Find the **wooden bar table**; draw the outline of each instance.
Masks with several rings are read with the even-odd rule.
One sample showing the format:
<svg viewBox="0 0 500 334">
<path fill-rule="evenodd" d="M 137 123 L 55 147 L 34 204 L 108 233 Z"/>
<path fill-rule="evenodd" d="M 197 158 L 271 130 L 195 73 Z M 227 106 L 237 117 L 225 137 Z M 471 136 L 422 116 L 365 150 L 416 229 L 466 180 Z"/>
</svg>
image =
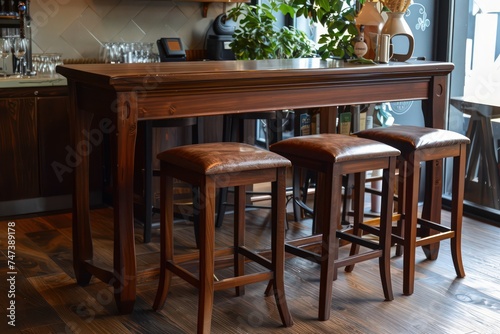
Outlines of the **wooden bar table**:
<svg viewBox="0 0 500 334">
<path fill-rule="evenodd" d="M 333 60 L 307 59 L 281 60 L 190 62 L 139 64 L 103 64 L 58 66 L 56 71 L 67 78 L 70 97 L 70 113 L 73 150 L 77 153 L 69 167 L 73 170 L 75 183 L 73 201 L 73 257 L 76 279 L 80 285 L 87 285 L 93 275 L 114 286 L 116 303 L 121 313 L 132 313 L 136 296 L 136 284 L 137 276 L 134 237 L 133 190 L 134 152 L 138 122 L 142 120 L 228 114 L 287 109 L 321 107 L 321 132 L 330 132 L 334 129 L 336 114 L 334 106 L 406 100 L 424 100 L 423 111 L 426 126 L 444 128 L 445 112 L 448 99 L 448 76 L 454 67 L 453 63 L 421 61 L 413 61 L 380 65 L 356 65 Z M 93 146 L 101 144 L 99 140 L 106 133 L 112 133 L 116 146 L 112 151 L 114 238 L 113 270 L 100 268 L 94 261 L 89 214 L 89 155 Z M 427 164 L 427 186 L 431 187 L 433 196 L 427 196 L 423 216 L 440 222 L 441 201 L 435 200 L 442 191 L 442 164 Z M 89 133 L 89 125 L 92 118 L 101 133 Z"/>
</svg>

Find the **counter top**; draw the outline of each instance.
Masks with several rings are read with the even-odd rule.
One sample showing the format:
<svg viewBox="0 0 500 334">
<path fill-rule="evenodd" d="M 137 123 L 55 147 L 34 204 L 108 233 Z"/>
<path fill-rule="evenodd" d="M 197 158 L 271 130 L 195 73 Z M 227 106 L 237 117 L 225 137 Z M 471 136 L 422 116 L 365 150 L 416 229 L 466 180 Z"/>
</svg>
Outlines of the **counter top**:
<svg viewBox="0 0 500 334">
<path fill-rule="evenodd" d="M 18 88 L 35 87 L 58 86 L 66 86 L 67 82 L 66 78 L 58 74 L 52 75 L 38 75 L 33 77 L 19 78 L 13 76 L 6 78 L 0 77 L 0 88 Z"/>
</svg>

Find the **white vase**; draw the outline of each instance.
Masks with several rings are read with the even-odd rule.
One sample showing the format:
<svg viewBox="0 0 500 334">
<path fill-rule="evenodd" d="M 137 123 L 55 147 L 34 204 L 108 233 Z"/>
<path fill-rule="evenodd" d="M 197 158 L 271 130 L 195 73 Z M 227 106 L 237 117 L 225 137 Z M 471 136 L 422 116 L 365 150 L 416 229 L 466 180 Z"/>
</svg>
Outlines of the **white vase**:
<svg viewBox="0 0 500 334">
<path fill-rule="evenodd" d="M 389 34 L 391 39 L 391 43 L 393 44 L 393 37 L 397 36 L 406 37 L 408 40 L 408 50 L 405 54 L 397 53 L 393 52 L 392 59 L 398 61 L 405 61 L 411 58 L 414 48 L 414 38 L 411 30 L 409 26 L 404 17 L 404 13 L 398 12 L 388 12 L 387 14 L 388 18 L 382 29 L 382 34 Z"/>
</svg>

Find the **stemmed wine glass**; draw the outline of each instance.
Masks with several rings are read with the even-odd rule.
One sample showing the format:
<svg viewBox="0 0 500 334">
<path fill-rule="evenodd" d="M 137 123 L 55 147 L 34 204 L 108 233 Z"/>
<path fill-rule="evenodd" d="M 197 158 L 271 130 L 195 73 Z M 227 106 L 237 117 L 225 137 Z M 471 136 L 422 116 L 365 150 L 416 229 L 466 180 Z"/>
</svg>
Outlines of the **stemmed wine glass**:
<svg viewBox="0 0 500 334">
<path fill-rule="evenodd" d="M 0 55 L 2 59 L 3 64 L 2 65 L 2 74 L 6 79 L 7 75 L 5 63 L 6 63 L 6 58 L 8 58 L 11 52 L 11 44 L 9 39 L 7 38 L 0 38 L 0 51 L 1 51 Z"/>
<path fill-rule="evenodd" d="M 26 38 L 16 37 L 14 40 L 14 54 L 16 58 L 17 58 L 19 62 L 19 66 L 18 77 L 23 77 L 24 75 L 24 70 L 26 66 L 24 58 L 27 51 L 28 44 Z"/>
</svg>

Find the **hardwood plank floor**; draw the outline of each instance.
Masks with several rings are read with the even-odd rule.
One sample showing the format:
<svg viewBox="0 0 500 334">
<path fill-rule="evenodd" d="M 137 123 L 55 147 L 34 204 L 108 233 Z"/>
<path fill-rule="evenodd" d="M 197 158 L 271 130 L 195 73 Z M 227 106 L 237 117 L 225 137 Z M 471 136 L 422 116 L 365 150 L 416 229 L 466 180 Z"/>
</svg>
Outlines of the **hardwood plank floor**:
<svg viewBox="0 0 500 334">
<path fill-rule="evenodd" d="M 411 296 L 402 296 L 402 258 L 394 257 L 392 261 L 392 275 L 395 300 L 384 302 L 376 260 L 358 264 L 352 273 L 339 272 L 339 277 L 333 284 L 332 316 L 327 322 L 316 321 L 319 267 L 302 259 L 291 258 L 286 261 L 286 294 L 295 325 L 290 328 L 282 328 L 273 297 L 264 297 L 265 283 L 247 286 L 245 296 L 236 297 L 233 290 L 216 292 L 212 324 L 212 333 L 462 333 L 500 333 L 500 228 L 465 217 L 463 235 L 463 254 L 467 277 L 456 279 L 449 251 L 449 241 L 442 242 L 439 258 L 435 261 L 426 261 L 422 251 L 418 249 L 415 293 Z M 15 222 L 16 252 L 16 327 L 9 326 L 5 313 L 9 303 L 8 293 L 10 285 L 7 279 L 8 221 L 0 221 L 0 274 L 0 302 L 1 308 L 0 333 L 194 333 L 196 328 L 197 290 L 174 276 L 173 285 L 163 311 L 155 312 L 151 309 L 157 286 L 157 278 L 145 275 L 139 280 L 137 300 L 133 314 L 118 315 L 110 287 L 94 278 L 86 288 L 76 285 L 72 268 L 71 215 L 67 213 L 31 218 L 9 220 Z M 94 244 L 96 257 L 106 265 L 111 265 L 112 243 L 112 209 L 105 208 L 92 210 Z M 136 227 L 137 262 L 139 271 L 158 267 L 158 230 L 153 230 L 153 242 L 142 244 L 142 228 Z M 266 210 L 248 211 L 248 241 L 258 248 L 266 248 L 269 223 Z M 182 253 L 194 250 L 194 238 L 191 222 L 180 222 L 175 225 L 177 246 Z M 310 222 L 306 221 L 299 223 L 290 221 L 287 238 L 309 234 Z M 217 230 L 217 245 L 231 241 L 231 215 L 227 215 L 223 227 Z M 443 221 L 446 225 L 449 214 L 443 210 Z M 217 274 L 223 276 L 231 273 L 227 268 Z"/>
</svg>

